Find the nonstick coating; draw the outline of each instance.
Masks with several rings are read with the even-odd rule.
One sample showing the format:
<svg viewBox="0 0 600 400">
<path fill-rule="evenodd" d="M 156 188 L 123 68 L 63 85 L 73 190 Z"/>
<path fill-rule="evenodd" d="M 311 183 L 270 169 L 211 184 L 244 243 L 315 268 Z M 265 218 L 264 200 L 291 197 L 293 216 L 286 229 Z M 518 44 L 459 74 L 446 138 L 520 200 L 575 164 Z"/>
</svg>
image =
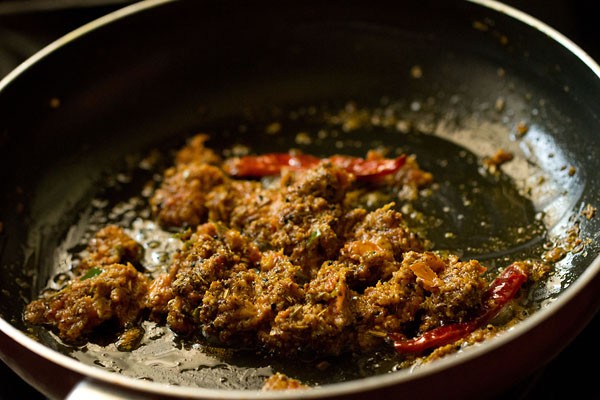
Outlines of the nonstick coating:
<svg viewBox="0 0 600 400">
<path fill-rule="evenodd" d="M 570 43 L 551 40 L 546 33 L 479 4 L 460 1 L 399 3 L 390 1 L 274 2 L 194 1 L 150 2 L 136 12 L 80 32 L 61 41 L 7 78 L 0 87 L 0 164 L 2 192 L 0 242 L 1 270 L 0 315 L 15 328 L 24 329 L 20 310 L 44 286 L 54 270 L 57 249 L 70 228 L 110 175 L 126 167 L 124 159 L 156 145 L 175 145 L 202 127 L 218 126 L 224 120 L 268 112 L 316 107 L 342 108 L 349 102 L 372 109 L 393 103 L 398 114 L 421 134 L 413 140 L 396 143 L 423 152 L 426 166 L 436 169 L 435 159 L 445 157 L 458 164 L 462 161 L 449 155 L 460 145 L 477 159 L 504 147 L 514 152 L 517 159 L 505 171 L 531 199 L 521 217 L 531 224 L 539 217 L 546 224 L 549 237 L 560 237 L 578 220 L 581 237 L 589 241 L 584 250 L 569 256 L 557 266 L 560 277 L 558 286 L 539 295 L 538 301 L 548 303 L 561 296 L 588 269 L 586 279 L 598 289 L 598 217 L 588 219 L 580 215 L 585 206 L 600 207 L 598 142 L 600 129 L 598 66 L 571 53 Z M 462 387 L 464 396 L 494 381 L 497 391 L 526 375 L 559 351 L 598 310 L 598 300 L 590 301 L 558 338 L 547 337 L 553 348 L 540 348 L 532 363 Z M 253 145 L 255 151 L 275 150 L 258 129 L 213 140 L 236 140 Z M 511 222 L 511 206 L 490 202 L 489 215 L 497 216 L 497 229 Z M 76 378 L 68 378 L 59 390 L 37 382 L 50 395 L 67 390 Z M 476 244 L 477 229 L 466 223 L 461 230 L 467 239 Z M 436 172 L 460 179 L 462 166 L 451 166 Z M 385 386 L 412 390 L 405 375 L 397 382 L 386 381 Z M 494 259 L 503 255 L 468 251 L 464 254 Z M 529 129 L 522 137 L 515 127 L 524 121 Z M 327 154 L 336 150 L 332 146 L 310 149 Z M 552 325 L 559 323 L 555 314 L 547 313 Z M 431 386 L 422 395 L 437 393 Z M 198 391 L 198 397 L 213 397 Z M 505 253 L 517 254 L 511 247 Z"/>
</svg>

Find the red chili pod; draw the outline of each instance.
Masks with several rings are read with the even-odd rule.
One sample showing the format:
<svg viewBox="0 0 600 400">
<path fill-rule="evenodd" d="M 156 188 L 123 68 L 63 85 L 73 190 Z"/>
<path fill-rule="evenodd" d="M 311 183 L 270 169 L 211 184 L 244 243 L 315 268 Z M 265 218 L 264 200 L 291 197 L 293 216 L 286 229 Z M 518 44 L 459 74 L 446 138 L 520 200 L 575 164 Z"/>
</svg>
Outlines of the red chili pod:
<svg viewBox="0 0 600 400">
<path fill-rule="evenodd" d="M 328 161 L 354 175 L 359 179 L 366 179 L 375 178 L 396 172 L 406 163 L 406 156 L 402 155 L 396 158 L 364 159 L 359 157 L 355 157 L 340 155 L 335 155 L 328 158 L 321 159 L 312 155 L 302 154 L 276 153 L 269 153 L 255 156 L 245 156 L 237 158 L 232 158 L 225 161 L 224 168 L 229 175 L 237 177 L 256 178 L 275 175 L 279 174 L 283 168 L 301 169 L 314 167 L 321 162 Z"/>
<path fill-rule="evenodd" d="M 488 322 L 501 311 L 506 304 L 515 297 L 522 285 L 526 282 L 528 278 L 527 274 L 517 263 L 513 263 L 504 270 L 492 283 L 488 289 L 483 295 L 484 303 L 483 314 L 468 322 L 456 323 L 432 329 L 415 338 L 407 339 L 400 335 L 392 333 L 387 336 L 394 341 L 394 347 L 399 354 L 416 354 L 432 348 L 438 347 L 452 343 L 467 336 L 467 335 Z"/>
</svg>

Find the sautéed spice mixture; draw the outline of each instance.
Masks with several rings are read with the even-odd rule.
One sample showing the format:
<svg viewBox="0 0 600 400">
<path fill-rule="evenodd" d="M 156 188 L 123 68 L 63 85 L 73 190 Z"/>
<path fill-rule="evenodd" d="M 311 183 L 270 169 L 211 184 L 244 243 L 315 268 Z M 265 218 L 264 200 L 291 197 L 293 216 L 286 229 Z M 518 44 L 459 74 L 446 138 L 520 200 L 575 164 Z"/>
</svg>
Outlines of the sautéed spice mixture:
<svg viewBox="0 0 600 400">
<path fill-rule="evenodd" d="M 292 358 L 311 354 L 317 357 L 335 357 L 350 353 L 366 354 L 395 349 L 401 367 L 455 352 L 461 345 L 482 341 L 519 320 L 520 287 L 540 279 L 548 270 L 544 264 L 531 261 L 515 261 L 494 280 L 478 260 L 461 260 L 457 255 L 432 250 L 428 241 L 408 226 L 398 206 L 404 196 L 432 184 L 434 177 L 419 167 L 414 156 L 385 157 L 381 151 L 371 150 L 362 158 L 338 155 L 322 159 L 295 151 L 265 155 L 223 158 L 205 145 L 207 135 L 197 135 L 176 154 L 174 165 L 166 170 L 160 184 L 149 198 L 152 217 L 165 231 L 175 232 L 182 243 L 163 273 L 151 272 L 143 264 L 143 249 L 124 228 L 110 223 L 98 231 L 85 248 L 70 280 L 59 290 L 48 290 L 27 306 L 23 316 L 29 324 L 49 326 L 65 343 L 81 343 L 108 324 L 120 334 L 117 346 L 121 351 L 133 351 L 140 343 L 143 320 L 165 325 L 181 337 L 219 347 L 253 349 L 257 352 Z M 266 390 L 307 387 L 295 379 L 276 372 L 264 382 Z"/>
</svg>

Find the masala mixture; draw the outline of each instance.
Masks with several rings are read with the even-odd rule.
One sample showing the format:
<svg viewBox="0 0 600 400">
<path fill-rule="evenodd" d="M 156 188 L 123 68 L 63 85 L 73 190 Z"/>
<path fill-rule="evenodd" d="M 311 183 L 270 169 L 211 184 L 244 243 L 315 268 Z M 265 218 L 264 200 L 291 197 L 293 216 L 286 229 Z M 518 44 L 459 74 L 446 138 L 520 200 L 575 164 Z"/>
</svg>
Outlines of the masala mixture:
<svg viewBox="0 0 600 400">
<path fill-rule="evenodd" d="M 119 351 L 131 351 L 140 346 L 143 320 L 166 326 L 179 337 L 217 347 L 246 349 L 293 359 L 310 353 L 322 357 L 336 357 L 350 353 L 367 354 L 388 349 L 398 355 L 401 368 L 438 358 L 468 344 L 484 341 L 522 318 L 523 289 L 549 272 L 546 263 L 529 260 L 515 261 L 501 267 L 497 275 L 486 274 L 487 267 L 477 260 L 462 260 L 458 255 L 434 250 L 426 238 L 408 226 L 398 204 L 434 182 L 435 176 L 421 169 L 414 155 L 403 154 L 390 158 L 380 150 L 370 150 L 363 158 L 340 154 L 320 158 L 298 151 L 226 157 L 205 145 L 209 136 L 200 133 L 180 149 L 148 199 L 154 222 L 181 242 L 162 272 L 149 271 L 143 263 L 144 248 L 127 231 L 129 227 L 109 224 L 97 231 L 73 268 L 73 277 L 59 290 L 47 290 L 25 307 L 24 318 L 29 324 L 47 326 L 65 343 L 83 343 L 96 331 L 112 327 Z M 263 389 L 272 390 L 307 387 L 304 383 L 277 372 L 265 381 Z"/>
</svg>

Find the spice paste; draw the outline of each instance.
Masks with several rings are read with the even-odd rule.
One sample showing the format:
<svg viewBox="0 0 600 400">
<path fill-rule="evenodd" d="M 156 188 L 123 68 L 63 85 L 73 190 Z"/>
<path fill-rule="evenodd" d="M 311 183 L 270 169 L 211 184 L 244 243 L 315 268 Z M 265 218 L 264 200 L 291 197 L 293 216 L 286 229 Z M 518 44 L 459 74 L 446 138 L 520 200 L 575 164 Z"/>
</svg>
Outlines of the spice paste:
<svg viewBox="0 0 600 400">
<path fill-rule="evenodd" d="M 176 154 L 174 166 L 166 170 L 161 183 L 149 200 L 155 220 L 166 230 L 177 232 L 183 244 L 164 273 L 155 276 L 145 271 L 141 261 L 141 247 L 120 227 L 111 224 L 98 231 L 85 251 L 72 279 L 62 290 L 46 292 L 27 306 L 24 315 L 27 322 L 51 327 L 64 342 L 84 342 L 89 335 L 109 323 L 124 333 L 120 349 L 135 348 L 139 322 L 150 319 L 165 324 L 176 334 L 220 346 L 255 349 L 262 352 L 291 356 L 307 353 L 334 357 L 348 352 L 367 353 L 396 344 L 398 350 L 410 338 L 427 338 L 427 333 L 467 324 L 470 329 L 448 341 L 432 342 L 432 358 L 449 352 L 448 345 L 458 340 L 481 341 L 495 331 L 486 324 L 496 316 L 489 313 L 491 303 L 512 303 L 512 297 L 493 297 L 485 267 L 478 260 L 463 261 L 456 255 L 432 251 L 427 241 L 409 228 L 394 201 L 371 208 L 373 195 L 393 193 L 400 202 L 403 194 L 431 184 L 433 176 L 419 167 L 414 156 L 390 159 L 373 150 L 364 159 L 336 156 L 306 163 L 306 155 L 290 152 L 273 172 L 261 157 L 224 159 L 205 145 L 206 135 L 198 135 Z M 520 262 L 514 268 L 526 281 L 538 280 L 545 268 L 532 262 Z M 254 173 L 249 177 L 240 176 L 240 163 L 249 163 Z M 485 324 L 473 324 L 486 314 Z"/>
</svg>

